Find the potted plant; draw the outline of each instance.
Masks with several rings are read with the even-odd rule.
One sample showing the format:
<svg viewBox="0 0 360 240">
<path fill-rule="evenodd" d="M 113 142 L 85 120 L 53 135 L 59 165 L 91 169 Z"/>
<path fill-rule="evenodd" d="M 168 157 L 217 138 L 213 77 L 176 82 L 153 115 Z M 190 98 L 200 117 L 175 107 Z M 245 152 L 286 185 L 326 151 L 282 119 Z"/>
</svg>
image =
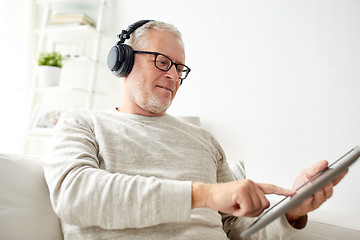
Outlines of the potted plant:
<svg viewBox="0 0 360 240">
<path fill-rule="evenodd" d="M 46 53 L 44 52 L 40 53 L 38 60 L 38 85 L 41 87 L 54 86 L 58 86 L 59 84 L 61 70 L 62 64 L 62 55 L 57 52 L 53 51 L 54 52 Z"/>
</svg>

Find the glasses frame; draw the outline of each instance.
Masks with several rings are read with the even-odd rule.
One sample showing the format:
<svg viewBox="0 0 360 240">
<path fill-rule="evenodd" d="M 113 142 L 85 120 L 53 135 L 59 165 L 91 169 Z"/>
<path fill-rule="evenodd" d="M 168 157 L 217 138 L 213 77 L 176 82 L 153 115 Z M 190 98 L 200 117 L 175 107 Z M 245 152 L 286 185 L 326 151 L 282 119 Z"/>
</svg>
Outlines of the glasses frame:
<svg viewBox="0 0 360 240">
<path fill-rule="evenodd" d="M 154 64 L 156 68 L 162 71 L 169 71 L 174 64 L 176 68 L 179 66 L 184 66 L 187 70 L 185 75 L 186 76 L 182 78 L 182 77 L 178 75 L 178 77 L 181 81 L 181 85 L 182 83 L 182 81 L 187 77 L 191 70 L 189 67 L 184 64 L 180 64 L 176 63 L 173 61 L 167 56 L 158 52 L 144 51 L 138 50 L 134 50 L 134 53 L 143 54 L 148 54 L 153 55 L 155 56 L 154 60 Z M 156 64 L 157 57 L 159 56 L 160 55 L 168 59 L 169 59 L 170 63 L 166 70 L 159 68 Z"/>
</svg>

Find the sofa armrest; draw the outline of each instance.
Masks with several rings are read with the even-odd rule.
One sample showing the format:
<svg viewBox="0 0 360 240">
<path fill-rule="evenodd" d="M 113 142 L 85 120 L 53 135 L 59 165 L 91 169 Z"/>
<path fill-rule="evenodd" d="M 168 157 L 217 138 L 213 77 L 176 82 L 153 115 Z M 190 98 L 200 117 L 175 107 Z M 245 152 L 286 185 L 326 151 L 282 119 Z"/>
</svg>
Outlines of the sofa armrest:
<svg viewBox="0 0 360 240">
<path fill-rule="evenodd" d="M 46 239 L 59 240 L 63 239 L 59 220 L 55 214 L 51 205 L 48 188 L 46 184 L 40 159 L 38 157 L 10 154 L 0 154 L 0 235 L 0 239 L 5 240 L 15 240 L 19 239 L 38 240 Z"/>
</svg>

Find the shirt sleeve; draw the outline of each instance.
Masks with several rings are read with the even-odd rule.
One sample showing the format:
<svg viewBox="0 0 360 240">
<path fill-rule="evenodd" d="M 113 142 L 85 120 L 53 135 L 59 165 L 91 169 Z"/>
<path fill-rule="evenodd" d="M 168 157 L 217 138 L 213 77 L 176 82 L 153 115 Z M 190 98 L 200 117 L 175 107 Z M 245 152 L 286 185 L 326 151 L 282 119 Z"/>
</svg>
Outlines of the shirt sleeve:
<svg viewBox="0 0 360 240">
<path fill-rule="evenodd" d="M 299 231 L 291 226 L 288 222 L 285 216 L 282 216 L 249 237 L 248 240 L 270 240 L 272 239 L 277 240 L 286 239 L 292 234 Z M 243 240 L 240 236 L 241 232 L 252 224 L 257 218 L 243 217 L 239 218 L 233 216 L 229 214 L 220 213 L 222 216 L 223 228 L 227 235 L 229 239 L 234 240 Z M 235 178 L 226 160 L 225 154 L 222 148 L 218 142 L 214 139 L 213 143 L 218 150 L 218 163 L 217 182 L 224 182 L 235 181 Z"/>
<path fill-rule="evenodd" d="M 107 229 L 142 228 L 169 222 L 189 221 L 191 205 L 191 181 L 183 181 L 166 180 L 153 177 L 131 176 L 119 173 L 112 173 L 100 168 L 100 164 L 97 155 L 99 150 L 90 117 L 82 112 L 68 112 L 63 115 L 54 130 L 53 142 L 51 150 L 44 159 L 44 173 L 50 192 L 50 196 L 54 210 L 61 220 L 69 224 L 82 227 L 97 226 Z"/>
</svg>

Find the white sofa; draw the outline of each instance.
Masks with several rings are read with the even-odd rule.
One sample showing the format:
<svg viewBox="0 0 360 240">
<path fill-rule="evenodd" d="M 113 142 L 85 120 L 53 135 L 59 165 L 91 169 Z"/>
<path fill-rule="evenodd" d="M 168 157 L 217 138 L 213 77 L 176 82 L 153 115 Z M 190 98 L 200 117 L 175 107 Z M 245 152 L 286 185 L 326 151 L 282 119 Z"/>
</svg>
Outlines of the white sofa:
<svg viewBox="0 0 360 240">
<path fill-rule="evenodd" d="M 62 240 L 63 238 L 59 220 L 53 210 L 50 202 L 49 193 L 44 177 L 43 170 L 40 159 L 35 157 L 21 155 L 5 154 L 0 154 L 0 240 Z"/>
</svg>

